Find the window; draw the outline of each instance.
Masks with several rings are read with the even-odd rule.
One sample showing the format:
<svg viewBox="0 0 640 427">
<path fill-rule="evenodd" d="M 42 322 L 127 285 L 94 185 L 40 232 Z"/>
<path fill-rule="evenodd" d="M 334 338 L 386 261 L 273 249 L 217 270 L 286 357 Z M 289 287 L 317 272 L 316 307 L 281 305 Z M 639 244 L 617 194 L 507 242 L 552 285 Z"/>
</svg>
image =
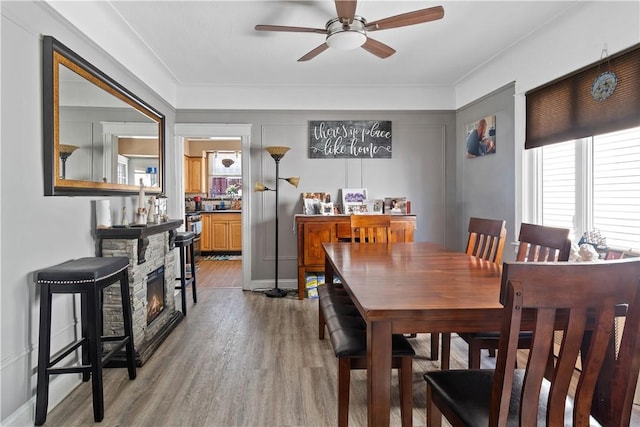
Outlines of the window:
<svg viewBox="0 0 640 427">
<path fill-rule="evenodd" d="M 550 145 L 539 148 L 541 164 L 539 170 L 541 175 L 538 180 L 539 206 L 537 210 L 542 224 L 570 228 L 573 232 L 573 239 L 576 244 L 583 232 L 598 229 L 606 240 L 608 246 L 625 250 L 640 250 L 640 127 L 620 131 L 567 142 Z"/>
<path fill-rule="evenodd" d="M 207 153 L 208 172 L 207 176 L 208 188 L 209 197 L 222 196 L 241 197 L 242 193 L 241 185 L 242 183 L 242 155 L 240 151 L 215 151 Z"/>
</svg>

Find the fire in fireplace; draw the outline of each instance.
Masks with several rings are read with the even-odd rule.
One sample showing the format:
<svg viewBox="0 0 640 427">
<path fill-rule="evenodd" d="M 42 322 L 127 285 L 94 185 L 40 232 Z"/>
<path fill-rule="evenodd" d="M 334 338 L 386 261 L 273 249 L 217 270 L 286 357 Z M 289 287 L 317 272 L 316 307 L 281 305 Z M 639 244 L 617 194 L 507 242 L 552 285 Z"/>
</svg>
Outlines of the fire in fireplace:
<svg viewBox="0 0 640 427">
<path fill-rule="evenodd" d="M 151 324 L 154 319 L 164 310 L 165 302 L 165 293 L 166 293 L 164 281 L 164 265 L 156 270 L 147 275 L 147 325 Z"/>
</svg>

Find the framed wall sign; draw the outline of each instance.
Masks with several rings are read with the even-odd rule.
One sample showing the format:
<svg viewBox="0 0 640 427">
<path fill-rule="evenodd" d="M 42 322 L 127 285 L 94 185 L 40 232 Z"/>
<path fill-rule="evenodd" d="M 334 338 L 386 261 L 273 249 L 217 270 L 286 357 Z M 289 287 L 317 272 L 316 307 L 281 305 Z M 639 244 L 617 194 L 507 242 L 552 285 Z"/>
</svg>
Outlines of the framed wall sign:
<svg viewBox="0 0 640 427">
<path fill-rule="evenodd" d="M 380 121 L 373 120 L 369 121 L 309 121 L 309 158 L 391 158 L 392 152 L 392 130 L 391 121 Z"/>
</svg>

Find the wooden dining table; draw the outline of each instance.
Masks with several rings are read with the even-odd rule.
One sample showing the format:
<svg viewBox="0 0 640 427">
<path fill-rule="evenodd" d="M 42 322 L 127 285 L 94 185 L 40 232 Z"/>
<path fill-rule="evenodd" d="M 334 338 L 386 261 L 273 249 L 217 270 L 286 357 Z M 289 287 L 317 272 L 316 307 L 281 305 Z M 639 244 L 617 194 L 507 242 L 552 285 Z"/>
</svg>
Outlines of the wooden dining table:
<svg viewBox="0 0 640 427">
<path fill-rule="evenodd" d="M 326 283 L 333 283 L 334 276 L 338 277 L 367 324 L 367 401 L 369 426 L 388 426 L 390 419 L 391 370 L 391 334 L 495 331 L 500 330 L 503 308 L 500 302 L 501 266 L 463 253 L 450 250 L 436 243 L 424 242 L 409 243 L 373 244 L 324 243 Z M 534 318 L 532 313 L 523 312 L 522 327 L 533 329 Z"/>
<path fill-rule="evenodd" d="M 400 333 L 451 332 L 468 332 L 499 330 L 502 316 L 502 306 L 499 301 L 501 274 L 501 267 L 494 263 L 453 251 L 435 243 L 417 242 L 413 243 L 372 244 L 324 243 L 325 261 L 325 282 L 331 284 L 335 275 L 340 279 L 367 324 L 367 382 L 368 426 L 388 426 L 390 418 L 391 350 L 391 335 Z"/>
</svg>

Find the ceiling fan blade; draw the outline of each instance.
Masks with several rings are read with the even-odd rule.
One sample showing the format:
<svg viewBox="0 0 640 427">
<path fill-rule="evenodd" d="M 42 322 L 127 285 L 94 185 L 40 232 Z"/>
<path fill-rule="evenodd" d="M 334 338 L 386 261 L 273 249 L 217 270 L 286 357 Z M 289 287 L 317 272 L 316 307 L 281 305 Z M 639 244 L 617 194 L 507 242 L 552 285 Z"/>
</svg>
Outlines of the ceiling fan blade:
<svg viewBox="0 0 640 427">
<path fill-rule="evenodd" d="M 269 31 L 292 32 L 308 32 L 312 33 L 327 34 L 326 29 L 313 28 L 303 27 L 283 26 L 273 25 L 256 25 L 254 30 L 261 31 Z"/>
<path fill-rule="evenodd" d="M 437 20 L 443 18 L 444 14 L 444 10 L 442 6 L 433 7 L 406 13 L 368 23 L 365 27 L 367 31 L 374 31 L 413 25 Z"/>
<path fill-rule="evenodd" d="M 329 47 L 325 42 L 309 52 L 299 59 L 298 58 L 298 62 L 302 62 L 307 61 L 312 59 L 329 48 L 327 47 Z"/>
<path fill-rule="evenodd" d="M 335 0 L 336 9 L 338 17 L 341 18 L 341 22 L 351 24 L 354 18 L 357 5 L 357 0 Z"/>
<path fill-rule="evenodd" d="M 393 55 L 396 51 L 392 48 L 385 44 L 373 39 L 368 37 L 366 41 L 362 46 L 362 48 L 375 55 L 383 59 Z"/>
</svg>

